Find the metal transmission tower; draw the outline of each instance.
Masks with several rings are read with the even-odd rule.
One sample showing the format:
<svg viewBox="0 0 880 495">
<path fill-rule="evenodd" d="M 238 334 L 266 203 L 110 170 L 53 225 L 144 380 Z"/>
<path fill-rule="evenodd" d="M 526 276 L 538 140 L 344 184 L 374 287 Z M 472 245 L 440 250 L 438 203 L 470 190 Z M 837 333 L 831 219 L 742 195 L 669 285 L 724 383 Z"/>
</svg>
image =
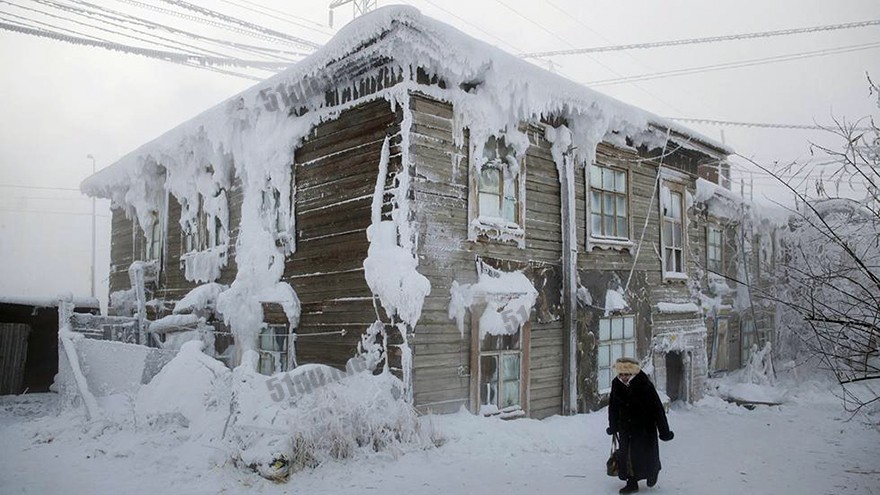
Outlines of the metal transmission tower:
<svg viewBox="0 0 880 495">
<path fill-rule="evenodd" d="M 333 27 L 333 10 L 346 4 L 353 4 L 353 16 L 356 17 L 364 14 L 376 8 L 377 6 L 378 0 L 333 0 L 329 6 L 329 27 Z"/>
</svg>

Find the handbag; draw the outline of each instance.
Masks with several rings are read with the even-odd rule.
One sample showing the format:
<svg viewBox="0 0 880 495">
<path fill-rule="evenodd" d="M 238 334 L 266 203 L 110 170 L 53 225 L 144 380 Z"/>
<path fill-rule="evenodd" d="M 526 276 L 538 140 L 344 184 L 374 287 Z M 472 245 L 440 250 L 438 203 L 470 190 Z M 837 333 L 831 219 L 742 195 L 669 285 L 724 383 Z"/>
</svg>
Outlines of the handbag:
<svg viewBox="0 0 880 495">
<path fill-rule="evenodd" d="M 612 437 L 612 442 L 611 451 L 608 459 L 606 462 L 606 472 L 608 476 L 617 477 L 619 472 L 618 455 L 619 450 L 618 447 L 618 438 L 617 433 L 614 433 Z"/>
</svg>

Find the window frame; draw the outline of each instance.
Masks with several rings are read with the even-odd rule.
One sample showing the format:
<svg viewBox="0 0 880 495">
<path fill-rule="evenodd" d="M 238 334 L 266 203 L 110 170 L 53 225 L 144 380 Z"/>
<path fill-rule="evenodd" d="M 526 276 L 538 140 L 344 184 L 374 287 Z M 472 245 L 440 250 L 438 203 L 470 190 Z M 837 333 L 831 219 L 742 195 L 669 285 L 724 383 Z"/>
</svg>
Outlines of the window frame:
<svg viewBox="0 0 880 495">
<path fill-rule="evenodd" d="M 259 356 L 258 365 L 258 373 L 270 376 L 277 373 L 289 371 L 290 367 L 291 335 L 289 326 L 285 324 L 269 323 L 264 323 L 258 335 L 257 351 Z M 264 337 L 268 337 L 276 341 L 280 338 L 284 348 L 280 350 L 274 349 L 264 349 Z M 266 374 L 263 366 L 267 363 L 271 365 L 271 370 Z M 276 371 L 274 363 L 281 363 L 281 369 Z M 272 330 L 272 335 L 264 335 L 264 332 Z M 279 330 L 283 330 L 283 334 L 278 333 Z"/>
<path fill-rule="evenodd" d="M 614 245 L 626 247 L 632 246 L 632 211 L 631 184 L 631 175 L 628 168 L 619 166 L 604 161 L 592 163 L 585 175 L 586 191 L 586 221 L 587 245 Z M 614 207 L 616 214 L 618 206 L 617 197 L 623 197 L 626 211 L 625 217 L 626 236 L 614 235 L 608 235 L 604 232 L 605 220 L 604 207 L 606 194 L 615 198 Z M 607 170 L 617 174 L 623 174 L 623 181 L 624 191 L 609 190 L 604 187 L 604 175 Z M 600 235 L 593 232 L 593 195 L 597 190 L 602 199 L 599 201 L 602 232 Z M 603 178 L 603 187 L 597 187 L 593 185 L 593 175 L 595 170 L 599 170 Z M 616 219 L 621 217 L 613 214 L 615 221 L 613 229 L 617 230 L 619 226 Z M 617 183 L 615 174 L 614 185 L 615 189 Z"/>
<path fill-rule="evenodd" d="M 688 243 L 687 190 L 684 183 L 667 179 L 661 179 L 661 186 L 659 190 L 658 205 L 660 224 L 661 256 L 661 269 L 663 281 L 688 280 L 688 260 L 687 249 Z M 681 199 L 679 209 L 680 218 L 668 217 L 664 209 L 664 195 L 667 191 L 670 195 L 670 199 L 673 193 L 679 195 Z M 676 219 L 680 225 L 681 232 L 680 239 L 680 246 L 669 246 L 665 227 L 668 219 L 673 225 L 673 230 Z M 672 271 L 667 268 L 666 249 L 679 250 L 681 254 L 680 259 L 681 271 Z"/>
<path fill-rule="evenodd" d="M 516 157 L 518 171 L 514 184 L 516 202 L 514 206 L 515 222 L 504 218 L 505 188 L 508 182 L 504 177 L 509 165 L 497 156 L 497 150 L 502 147 L 512 150 L 512 146 L 506 144 L 504 135 L 490 135 L 484 145 L 484 153 L 477 157 L 477 147 L 473 142 L 469 145 L 468 200 L 468 237 L 469 241 L 500 242 L 515 242 L 519 248 L 525 249 L 526 187 L 527 160 L 525 154 Z M 482 171 L 485 166 L 499 170 L 499 217 L 481 215 Z M 485 158 L 485 148 L 492 139 L 496 144 L 496 157 L 481 163 Z"/>
<path fill-rule="evenodd" d="M 710 222 L 706 227 L 706 269 L 711 272 L 719 274 L 724 274 L 724 231 L 721 226 Z M 713 231 L 717 233 L 717 243 L 712 243 Z M 717 254 L 717 258 L 713 258 L 711 255 L 713 248 Z"/>
<path fill-rule="evenodd" d="M 530 321 L 526 321 L 519 330 L 518 349 L 495 349 L 483 350 L 483 345 L 486 339 L 480 339 L 479 321 L 487 303 L 475 305 L 470 309 L 471 319 L 470 394 L 471 410 L 473 414 L 481 414 L 481 409 L 487 405 L 495 406 L 496 410 L 486 414 L 491 416 L 496 414 L 517 416 L 529 414 L 529 393 L 530 335 L 531 326 Z M 482 397 L 483 378 L 482 373 L 482 358 L 489 356 L 498 356 L 497 374 L 498 378 L 496 397 L 500 400 L 502 396 L 501 392 L 504 382 L 502 376 L 502 361 L 506 355 L 519 355 L 519 404 L 499 408 L 498 404 L 483 404 Z"/>
<path fill-rule="evenodd" d="M 615 358 L 613 347 L 617 345 L 622 345 L 622 355 L 617 357 L 629 357 L 636 358 L 638 350 L 636 324 L 637 322 L 635 314 L 620 314 L 618 315 L 611 315 L 598 318 L 597 327 L 597 352 L 596 359 L 597 373 L 596 384 L 597 390 L 600 395 L 610 393 L 611 389 L 611 385 L 615 376 L 613 372 Z M 621 338 L 614 338 L 614 321 L 622 321 L 622 326 L 621 330 L 622 334 Z M 608 339 L 602 339 L 602 331 L 603 321 L 608 321 Z M 602 366 L 602 348 L 608 348 L 608 356 L 607 365 Z M 608 383 L 607 387 L 602 387 L 602 372 L 608 370 Z M 626 319 L 632 322 L 631 328 L 632 332 L 630 337 L 626 337 Z M 632 344 L 632 355 L 627 355 L 627 344 Z"/>
<path fill-rule="evenodd" d="M 162 252 L 162 225 L 157 211 L 151 211 L 151 223 L 148 228 L 150 233 L 145 229 L 144 234 L 145 240 L 143 254 L 143 261 L 160 260 Z"/>
</svg>

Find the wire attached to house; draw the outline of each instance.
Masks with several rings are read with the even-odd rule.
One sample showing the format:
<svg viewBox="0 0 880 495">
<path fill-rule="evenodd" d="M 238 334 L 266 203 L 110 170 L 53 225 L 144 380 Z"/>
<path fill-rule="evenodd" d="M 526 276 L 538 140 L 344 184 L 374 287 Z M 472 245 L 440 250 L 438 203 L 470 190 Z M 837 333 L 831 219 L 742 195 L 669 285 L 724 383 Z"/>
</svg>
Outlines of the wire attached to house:
<svg viewBox="0 0 880 495">
<path fill-rule="evenodd" d="M 636 264 L 637 264 L 641 248 L 651 216 L 653 205 L 661 178 L 661 173 L 663 165 L 663 160 L 666 155 L 666 151 L 669 141 L 671 131 L 667 128 L 666 138 L 664 144 L 660 157 L 660 161 L 657 168 L 657 174 L 651 195 L 651 198 L 645 220 L 631 268 L 628 275 L 623 294 L 627 293 Z"/>
</svg>

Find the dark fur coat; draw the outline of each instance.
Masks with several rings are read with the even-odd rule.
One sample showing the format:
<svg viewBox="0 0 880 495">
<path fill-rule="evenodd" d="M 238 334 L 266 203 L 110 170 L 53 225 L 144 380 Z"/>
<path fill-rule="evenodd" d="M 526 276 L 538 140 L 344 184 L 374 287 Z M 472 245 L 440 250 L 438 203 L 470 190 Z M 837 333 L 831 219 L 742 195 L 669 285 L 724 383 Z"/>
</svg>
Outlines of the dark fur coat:
<svg viewBox="0 0 880 495">
<path fill-rule="evenodd" d="M 658 433 L 661 439 L 668 440 L 672 438 L 664 409 L 654 386 L 642 371 L 632 377 L 628 387 L 616 378 L 613 379 L 608 410 L 609 418 L 609 431 L 618 433 L 620 442 L 619 459 L 619 478 L 623 480 L 630 479 L 642 480 L 643 479 L 656 480 L 661 467 L 659 456 Z"/>
</svg>

